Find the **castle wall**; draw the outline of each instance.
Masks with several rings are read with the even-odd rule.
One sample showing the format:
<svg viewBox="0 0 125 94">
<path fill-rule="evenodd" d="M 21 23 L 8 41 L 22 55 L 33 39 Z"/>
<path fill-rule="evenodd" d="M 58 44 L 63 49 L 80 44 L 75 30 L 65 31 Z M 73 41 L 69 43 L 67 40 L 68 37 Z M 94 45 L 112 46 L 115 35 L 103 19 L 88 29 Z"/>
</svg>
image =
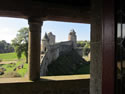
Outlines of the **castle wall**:
<svg viewBox="0 0 125 94">
<path fill-rule="evenodd" d="M 48 42 L 44 41 L 42 41 L 41 50 L 41 51 L 45 52 L 48 48 L 49 50 L 49 46 Z"/>
<path fill-rule="evenodd" d="M 47 66 L 52 63 L 52 61 L 56 60 L 60 55 L 67 53 L 73 49 L 73 46 L 71 41 L 68 41 L 64 42 L 58 43 L 54 45 L 50 45 L 50 47 L 47 51 L 45 55 L 44 55 L 41 60 L 41 64 L 40 67 L 41 65 L 40 72 L 41 77 L 42 76 L 46 75 L 47 70 L 48 72 Z"/>
<path fill-rule="evenodd" d="M 83 48 L 79 48 L 75 49 L 78 54 L 82 57 L 83 55 Z"/>
<path fill-rule="evenodd" d="M 82 49 L 77 48 L 77 42 L 76 44 L 77 38 L 76 34 L 74 30 L 71 30 L 71 32 L 69 34 L 68 40 L 70 41 L 66 41 L 58 43 L 55 44 L 55 35 L 52 34 L 52 32 L 48 33 L 48 36 L 46 33 L 43 40 L 42 41 L 42 45 L 41 52 L 42 50 L 41 62 L 40 66 L 41 66 L 40 70 L 40 74 L 41 76 L 46 75 L 47 71 L 48 71 L 47 67 L 51 62 L 52 64 L 52 61 L 56 60 L 60 55 L 65 54 L 69 52 L 74 49 L 75 49 L 80 56 L 84 55 L 83 54 L 82 51 L 83 53 Z"/>
<path fill-rule="evenodd" d="M 50 45 L 54 45 L 55 43 L 55 36 L 53 35 L 48 34 L 49 39 L 49 43 Z"/>
<path fill-rule="evenodd" d="M 51 64 L 52 61 L 56 60 L 59 56 L 59 49 L 51 49 L 49 50 L 48 50 L 41 60 L 41 63 L 40 68 L 41 66 L 40 71 L 40 75 L 42 76 L 46 75 L 46 73 L 48 70 L 47 66 L 50 64 Z"/>
</svg>

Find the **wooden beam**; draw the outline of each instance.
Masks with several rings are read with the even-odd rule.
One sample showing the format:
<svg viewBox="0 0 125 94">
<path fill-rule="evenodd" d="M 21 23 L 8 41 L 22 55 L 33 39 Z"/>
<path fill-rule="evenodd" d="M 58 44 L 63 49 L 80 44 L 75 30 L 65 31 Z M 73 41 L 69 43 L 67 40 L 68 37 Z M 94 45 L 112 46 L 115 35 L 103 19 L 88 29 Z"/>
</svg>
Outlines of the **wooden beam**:
<svg viewBox="0 0 125 94">
<path fill-rule="evenodd" d="M 13 2 L 7 2 L 9 3 L 3 2 L 1 2 L 0 5 L 0 16 L 9 17 L 24 18 L 26 19 L 31 16 L 37 17 L 41 17 L 42 21 L 43 19 L 46 20 L 51 20 L 62 21 L 73 22 L 77 22 L 90 23 L 90 14 L 91 16 L 90 10 L 90 6 L 85 7 L 84 5 L 83 7 L 68 5 L 61 4 L 47 3 L 41 2 L 40 4 L 36 3 L 28 2 L 21 2 L 21 1 L 16 3 L 16 0 L 13 4 Z M 5 5 L 6 3 L 6 7 Z"/>
</svg>

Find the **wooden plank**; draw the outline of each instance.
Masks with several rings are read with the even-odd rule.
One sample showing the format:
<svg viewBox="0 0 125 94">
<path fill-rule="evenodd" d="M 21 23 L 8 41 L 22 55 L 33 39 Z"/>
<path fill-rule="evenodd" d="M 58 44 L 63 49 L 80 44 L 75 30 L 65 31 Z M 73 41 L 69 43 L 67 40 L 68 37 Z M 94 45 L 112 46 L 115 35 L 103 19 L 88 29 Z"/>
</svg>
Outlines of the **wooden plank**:
<svg viewBox="0 0 125 94">
<path fill-rule="evenodd" d="M 102 22 L 103 26 L 103 40 L 102 45 L 103 43 L 103 49 L 102 47 L 103 52 L 102 59 L 103 57 L 102 64 L 102 68 L 103 66 L 102 73 L 102 94 L 114 94 L 115 88 L 114 90 L 115 86 L 115 22 L 114 15 L 115 17 L 114 8 L 114 0 L 103 0 L 103 24 Z"/>
</svg>

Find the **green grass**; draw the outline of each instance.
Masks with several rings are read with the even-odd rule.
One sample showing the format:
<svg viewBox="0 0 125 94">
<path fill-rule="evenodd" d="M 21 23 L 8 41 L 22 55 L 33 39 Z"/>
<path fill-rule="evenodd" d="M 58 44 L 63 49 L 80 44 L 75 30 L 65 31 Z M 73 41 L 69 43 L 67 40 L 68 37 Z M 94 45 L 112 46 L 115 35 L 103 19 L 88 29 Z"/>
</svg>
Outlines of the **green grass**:
<svg viewBox="0 0 125 94">
<path fill-rule="evenodd" d="M 77 71 L 78 74 L 90 74 L 90 64 L 85 64 L 87 65 L 82 65 Z"/>
<path fill-rule="evenodd" d="M 3 61 L 14 61 L 18 60 L 16 53 L 15 52 L 13 53 L 4 53 L 0 54 L 0 59 Z M 25 59 L 24 53 L 21 58 L 21 59 Z"/>
<path fill-rule="evenodd" d="M 28 71 L 28 64 L 25 63 L 23 68 L 17 71 L 17 74 L 18 72 L 21 76 L 22 77 L 26 76 L 25 75 Z"/>
<path fill-rule="evenodd" d="M 15 66 L 15 64 L 1 64 L 0 68 L 1 67 L 6 69 L 5 73 L 13 71 L 13 70 Z"/>
<path fill-rule="evenodd" d="M 3 63 L 3 61 L 7 62 L 12 61 L 17 61 L 15 63 L 5 64 L 2 63 L 1 65 L 0 63 L 0 67 L 4 68 L 7 70 L 3 72 L 5 73 L 5 74 L 1 76 L 0 77 L 5 77 L 3 76 L 7 74 L 10 75 L 10 74 L 7 73 L 13 73 L 13 72 L 18 74 L 22 77 L 24 77 L 26 73 L 28 70 L 28 65 L 29 64 L 25 63 L 25 59 L 26 61 L 24 54 L 22 55 L 21 59 L 18 59 L 16 55 L 16 53 L 3 53 L 5 54 L 0 54 L 0 58 L 2 61 Z M 13 70 L 16 68 L 20 65 L 24 64 L 22 65 L 24 65 L 22 69 L 19 69 L 15 71 Z"/>
<path fill-rule="evenodd" d="M 15 72 L 13 71 L 13 70 L 19 66 L 19 65 L 24 64 L 24 67 L 21 69 L 19 69 L 15 71 L 16 72 L 20 75 L 22 76 L 20 77 L 24 77 L 26 73 L 28 70 L 28 64 L 20 61 L 19 61 L 15 64 L 16 63 L 10 64 L 1 64 L 0 67 L 5 68 L 6 69 L 5 74 L 9 73 L 10 72 Z"/>
</svg>

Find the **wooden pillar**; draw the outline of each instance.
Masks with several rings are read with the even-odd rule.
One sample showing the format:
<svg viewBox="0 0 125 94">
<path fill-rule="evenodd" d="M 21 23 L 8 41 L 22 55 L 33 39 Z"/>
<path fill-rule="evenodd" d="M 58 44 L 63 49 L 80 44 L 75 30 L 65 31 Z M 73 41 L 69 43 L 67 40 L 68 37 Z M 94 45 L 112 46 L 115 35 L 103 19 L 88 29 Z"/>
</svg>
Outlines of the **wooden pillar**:
<svg viewBox="0 0 125 94">
<path fill-rule="evenodd" d="M 114 81 L 115 75 L 114 77 L 115 67 L 115 47 L 115 32 L 114 15 L 115 17 L 114 8 L 114 0 L 92 0 L 92 20 L 91 31 L 92 29 L 91 36 L 91 62 L 90 66 L 91 70 L 90 71 L 91 75 L 90 82 L 90 94 L 114 94 Z"/>
<path fill-rule="evenodd" d="M 115 0 L 103 0 L 103 19 L 102 17 L 103 21 L 102 23 L 103 27 L 103 52 L 102 56 L 103 54 L 102 69 L 102 94 L 115 94 L 115 8 L 114 4 Z"/>
<path fill-rule="evenodd" d="M 40 50 L 41 46 L 40 48 L 41 44 L 40 46 L 41 42 L 41 26 L 43 22 L 42 22 L 40 18 L 29 18 L 28 20 L 30 32 L 29 33 L 29 39 L 28 52 L 28 56 L 29 70 L 29 80 L 35 81 L 40 79 Z"/>
</svg>

